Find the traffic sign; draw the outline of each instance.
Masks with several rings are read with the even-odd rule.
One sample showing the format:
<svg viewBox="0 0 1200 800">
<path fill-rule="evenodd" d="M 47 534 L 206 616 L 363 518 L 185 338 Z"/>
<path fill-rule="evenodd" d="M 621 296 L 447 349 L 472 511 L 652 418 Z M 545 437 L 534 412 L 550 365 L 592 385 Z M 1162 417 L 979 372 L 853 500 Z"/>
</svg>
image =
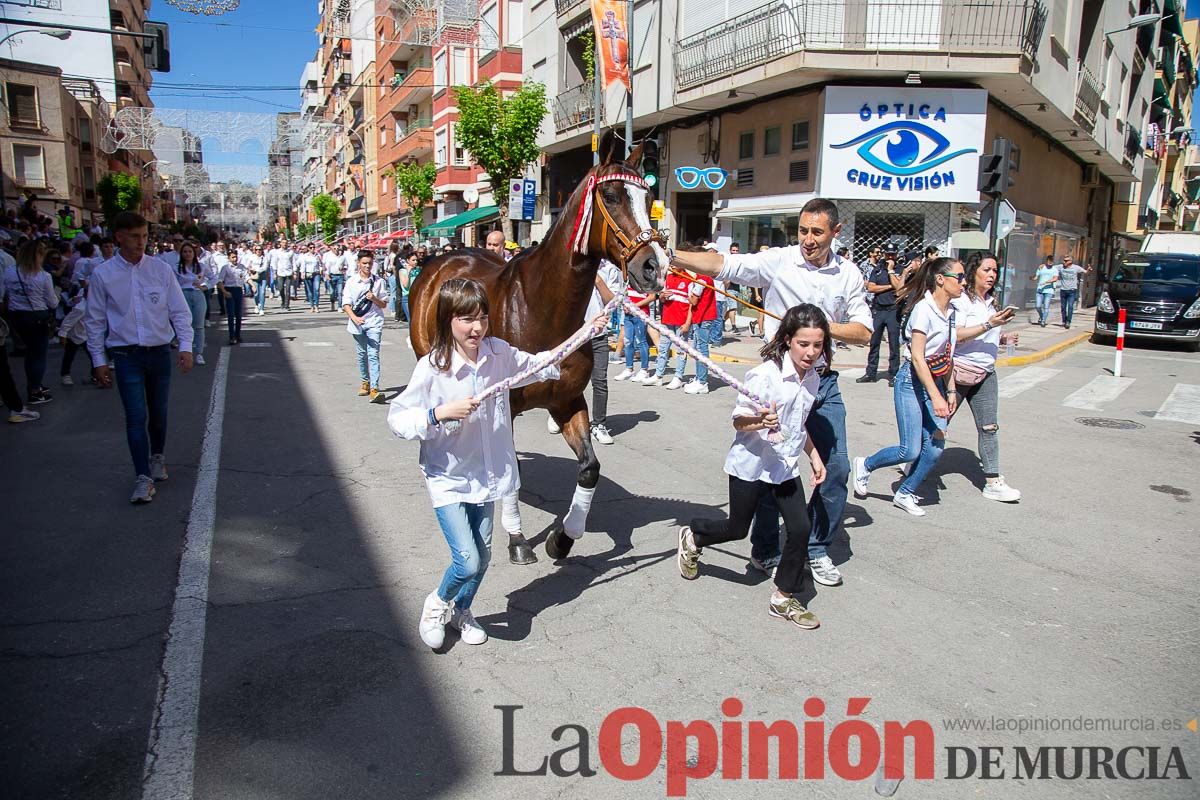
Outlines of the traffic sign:
<svg viewBox="0 0 1200 800">
<path fill-rule="evenodd" d="M 997 217 L 994 201 L 987 204 L 981 212 L 980 217 L 981 228 L 984 234 L 990 237 L 993 218 L 996 217 L 998 223 L 997 230 L 997 239 L 1005 239 L 1015 227 L 1016 221 L 1016 209 L 1008 200 L 1001 200 Z"/>
</svg>

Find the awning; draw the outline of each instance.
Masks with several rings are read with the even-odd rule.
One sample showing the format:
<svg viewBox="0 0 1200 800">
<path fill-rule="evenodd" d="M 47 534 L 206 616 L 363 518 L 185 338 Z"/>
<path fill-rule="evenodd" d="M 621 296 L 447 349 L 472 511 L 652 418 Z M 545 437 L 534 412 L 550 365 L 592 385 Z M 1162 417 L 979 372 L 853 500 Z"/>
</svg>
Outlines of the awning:
<svg viewBox="0 0 1200 800">
<path fill-rule="evenodd" d="M 362 195 L 351 199 L 348 209 L 348 213 L 352 213 L 361 209 L 365 199 Z"/>
<path fill-rule="evenodd" d="M 719 218 L 732 218 L 756 216 L 783 215 L 798 216 L 805 203 L 817 196 L 815 193 L 795 193 L 797 194 L 774 195 L 744 198 L 734 198 L 718 201 L 712 216 Z"/>
<path fill-rule="evenodd" d="M 1173 0 L 1166 0 L 1164 7 L 1164 15 L 1162 19 L 1162 30 L 1183 39 L 1184 34 L 1181 23 L 1178 4 Z"/>
<path fill-rule="evenodd" d="M 449 237 L 454 235 L 462 226 L 487 219 L 493 216 L 498 216 L 499 210 L 497 205 L 489 205 L 476 208 L 436 222 L 420 230 L 422 234 L 429 237 Z"/>
</svg>

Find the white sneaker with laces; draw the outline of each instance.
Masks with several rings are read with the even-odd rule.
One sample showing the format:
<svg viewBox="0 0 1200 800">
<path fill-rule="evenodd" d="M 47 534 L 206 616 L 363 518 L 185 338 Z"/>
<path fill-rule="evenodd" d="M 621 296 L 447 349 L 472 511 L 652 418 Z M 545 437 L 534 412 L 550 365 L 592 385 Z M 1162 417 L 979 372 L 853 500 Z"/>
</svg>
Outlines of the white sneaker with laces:
<svg viewBox="0 0 1200 800">
<path fill-rule="evenodd" d="M 73 378 L 69 375 L 63 375 L 60 382 L 64 386 L 70 386 L 74 385 Z"/>
<path fill-rule="evenodd" d="M 598 423 L 591 426 L 591 437 L 601 444 L 610 445 L 613 443 L 613 438 L 606 426 L 602 423 Z"/>
<path fill-rule="evenodd" d="M 16 424 L 33 421 L 40 419 L 40 413 L 29 409 L 25 409 L 18 412 L 11 412 L 8 417 L 8 422 Z"/>
<path fill-rule="evenodd" d="M 161 454 L 153 454 L 150 459 L 151 477 L 155 482 L 164 481 L 168 479 L 168 475 L 165 464 L 165 455 Z"/>
<path fill-rule="evenodd" d="M 911 493 L 900 491 L 895 494 L 893 501 L 893 505 L 906 511 L 915 516 L 926 516 L 926 511 L 919 507 L 919 503 L 920 497 Z"/>
<path fill-rule="evenodd" d="M 835 586 L 842 584 L 842 575 L 830 557 L 826 556 L 810 560 L 809 565 L 814 581 L 825 586 Z"/>
<path fill-rule="evenodd" d="M 657 375 L 650 375 L 642 382 L 644 386 L 661 386 L 664 382 L 662 377 Z"/>
<path fill-rule="evenodd" d="M 782 558 L 778 555 L 769 557 L 761 561 L 752 555 L 750 558 L 750 563 L 752 567 L 772 578 L 774 577 L 779 563 Z"/>
<path fill-rule="evenodd" d="M 195 363 L 198 365 L 205 365 L 206 362 L 202 354 L 197 354 L 195 357 Z"/>
<path fill-rule="evenodd" d="M 650 377 L 650 373 L 643 369 L 639 369 L 637 373 L 630 378 L 630 383 L 642 383 Z"/>
<path fill-rule="evenodd" d="M 1021 498 L 1021 492 L 1012 487 L 1008 486 L 1003 476 L 999 476 L 995 481 L 989 480 L 981 492 L 986 499 L 1002 502 L 1018 502 Z"/>
<path fill-rule="evenodd" d="M 471 610 L 455 610 L 449 623 L 460 632 L 461 642 L 472 645 L 480 645 L 488 641 L 488 636 L 472 615 Z"/>
<path fill-rule="evenodd" d="M 419 631 L 422 641 L 431 648 L 436 650 L 444 644 L 445 626 L 451 619 L 453 610 L 453 603 L 442 601 L 435 590 L 426 598 L 419 624 Z"/>
<path fill-rule="evenodd" d="M 155 489 L 153 479 L 149 476 L 143 475 L 139 475 L 136 480 L 134 489 L 130 498 L 130 502 L 134 504 L 145 504 L 151 502 L 156 490 Z"/>
<path fill-rule="evenodd" d="M 853 462 L 853 491 L 855 496 L 859 498 L 866 498 L 868 495 L 868 482 L 870 473 L 865 466 L 865 458 L 861 457 L 856 457 Z"/>
<path fill-rule="evenodd" d="M 634 375 L 632 368 L 627 368 L 613 378 L 616 381 L 624 381 L 628 379 Z"/>
<path fill-rule="evenodd" d="M 686 385 L 683 391 L 687 394 L 705 394 L 710 392 L 707 382 L 703 383 L 697 380 L 693 380 Z"/>
<path fill-rule="evenodd" d="M 684 382 L 680 378 L 677 374 L 665 387 L 668 390 L 674 390 L 679 389 L 685 386 Z"/>
<path fill-rule="evenodd" d="M 546 427 L 549 434 L 558 434 L 561 432 L 561 428 L 556 422 L 552 416 L 548 416 Z"/>
</svg>

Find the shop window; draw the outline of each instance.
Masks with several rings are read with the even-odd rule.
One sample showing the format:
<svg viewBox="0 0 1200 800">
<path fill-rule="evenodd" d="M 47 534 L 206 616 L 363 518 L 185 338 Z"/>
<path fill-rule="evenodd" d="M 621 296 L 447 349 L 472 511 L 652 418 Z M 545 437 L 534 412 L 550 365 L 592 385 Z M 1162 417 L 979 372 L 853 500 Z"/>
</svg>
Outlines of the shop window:
<svg viewBox="0 0 1200 800">
<path fill-rule="evenodd" d="M 740 160 L 754 159 L 755 137 L 755 131 L 748 131 L 740 134 L 739 139 L 739 151 L 738 156 Z"/>
<path fill-rule="evenodd" d="M 754 185 L 754 168 L 740 168 L 736 170 L 736 186 L 739 188 L 748 188 Z"/>
<path fill-rule="evenodd" d="M 793 151 L 806 150 L 809 148 L 809 121 L 799 121 L 792 124 L 792 141 L 791 148 Z"/>
<path fill-rule="evenodd" d="M 764 132 L 764 156 L 774 156 L 780 154 L 781 144 L 781 128 L 777 126 L 766 128 Z"/>
<path fill-rule="evenodd" d="M 809 160 L 789 162 L 789 182 L 805 182 L 809 180 Z"/>
</svg>

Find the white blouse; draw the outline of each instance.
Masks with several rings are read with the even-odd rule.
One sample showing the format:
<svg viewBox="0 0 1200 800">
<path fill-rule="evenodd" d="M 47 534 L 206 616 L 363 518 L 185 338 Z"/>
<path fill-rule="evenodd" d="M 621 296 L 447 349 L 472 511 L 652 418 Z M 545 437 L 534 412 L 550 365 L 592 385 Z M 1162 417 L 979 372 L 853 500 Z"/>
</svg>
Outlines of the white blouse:
<svg viewBox="0 0 1200 800">
<path fill-rule="evenodd" d="M 773 484 L 780 484 L 798 476 L 807 439 L 806 420 L 815 402 L 820 382 L 815 369 L 810 369 L 802 376 L 797 373 L 792 359 L 785 355 L 780 366 L 769 360 L 745 373 L 747 388 L 763 400 L 775 403 L 780 422 L 781 441 L 773 442 L 771 432 L 764 430 L 738 431 L 725 461 L 724 470 L 728 474 L 746 481 L 762 481 Z M 751 400 L 739 394 L 732 414 L 733 418 L 758 415 L 760 411 Z"/>
</svg>

